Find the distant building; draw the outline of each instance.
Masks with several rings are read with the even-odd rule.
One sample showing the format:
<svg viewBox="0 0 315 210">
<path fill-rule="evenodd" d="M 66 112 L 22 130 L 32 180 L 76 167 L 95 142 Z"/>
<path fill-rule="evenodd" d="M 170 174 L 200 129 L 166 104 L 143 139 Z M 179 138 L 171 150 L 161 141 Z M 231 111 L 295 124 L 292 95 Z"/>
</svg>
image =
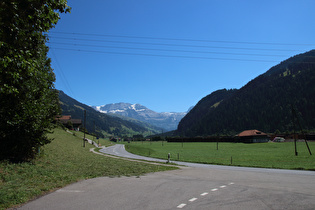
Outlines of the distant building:
<svg viewBox="0 0 315 210">
<path fill-rule="evenodd" d="M 71 115 L 64 115 L 60 116 L 57 116 L 55 119 L 61 123 L 66 127 L 69 129 L 73 129 L 74 130 L 79 131 L 79 129 L 82 124 L 82 120 L 80 119 L 73 119 L 72 120 Z"/>
<path fill-rule="evenodd" d="M 269 136 L 265 133 L 262 132 L 258 130 L 245 130 L 237 135 L 238 138 L 240 142 L 247 143 L 259 143 L 268 142 L 270 140 Z"/>
</svg>

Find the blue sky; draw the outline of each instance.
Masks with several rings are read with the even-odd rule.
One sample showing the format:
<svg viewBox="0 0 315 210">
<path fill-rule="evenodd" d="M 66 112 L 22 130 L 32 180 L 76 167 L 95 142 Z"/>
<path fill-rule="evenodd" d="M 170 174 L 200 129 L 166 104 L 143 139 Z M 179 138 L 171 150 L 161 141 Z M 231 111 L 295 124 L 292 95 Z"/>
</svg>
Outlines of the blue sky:
<svg viewBox="0 0 315 210">
<path fill-rule="evenodd" d="M 49 56 L 52 60 L 52 66 L 56 75 L 55 87 L 81 102 L 88 105 L 101 105 L 121 102 L 138 103 L 158 112 L 181 112 L 196 104 L 200 99 L 216 90 L 224 88 L 240 88 L 248 82 L 266 71 L 273 66 L 294 55 L 315 49 L 315 15 L 314 11 L 315 1 L 295 0 L 266 0 L 262 1 L 250 0 L 102 0 L 68 0 L 68 5 L 72 7 L 71 14 L 62 14 L 59 22 L 49 33 L 50 40 L 48 44 L 50 48 Z"/>
</svg>

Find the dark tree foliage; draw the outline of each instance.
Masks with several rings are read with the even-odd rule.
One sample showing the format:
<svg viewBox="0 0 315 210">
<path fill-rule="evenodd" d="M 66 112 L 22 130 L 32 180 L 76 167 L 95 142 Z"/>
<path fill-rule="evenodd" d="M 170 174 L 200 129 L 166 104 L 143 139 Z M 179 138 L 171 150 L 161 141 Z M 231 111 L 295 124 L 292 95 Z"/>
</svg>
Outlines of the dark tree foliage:
<svg viewBox="0 0 315 210">
<path fill-rule="evenodd" d="M 40 146 L 42 146 L 52 141 L 46 137 L 46 132 L 52 128 L 52 121 L 54 117 L 58 112 L 58 93 L 54 89 L 55 76 L 51 67 L 50 60 L 47 56 L 48 48 L 45 44 L 47 40 L 45 33 L 55 25 L 59 19 L 59 12 L 69 12 L 70 8 L 66 4 L 66 0 L 2 0 L 0 4 L 0 159 L 8 159 L 16 161 L 24 161 L 34 158 Z"/>
<path fill-rule="evenodd" d="M 178 130 L 178 134 L 186 136 L 203 136 L 219 134 L 227 135 L 236 134 L 244 130 L 253 129 L 257 129 L 266 132 L 290 132 L 293 130 L 292 115 L 292 105 L 296 110 L 304 130 L 315 130 L 315 49 L 306 53 L 295 56 L 271 68 L 270 70 L 251 81 L 239 90 L 231 92 L 228 96 L 226 91 L 218 91 L 213 93 L 201 100 L 187 116 L 179 123 Z"/>
<path fill-rule="evenodd" d="M 196 127 L 203 129 L 202 127 L 204 127 L 200 123 L 204 117 L 205 116 L 209 113 L 216 109 L 220 104 L 220 103 L 229 98 L 235 93 L 237 92 L 237 89 L 232 89 L 230 90 L 224 89 L 220 90 L 218 90 L 212 93 L 200 100 L 194 108 L 181 120 L 179 125 L 178 130 L 183 131 L 185 128 Z M 185 135 L 190 136 L 194 136 L 197 134 L 192 130 L 186 130 Z"/>
</svg>

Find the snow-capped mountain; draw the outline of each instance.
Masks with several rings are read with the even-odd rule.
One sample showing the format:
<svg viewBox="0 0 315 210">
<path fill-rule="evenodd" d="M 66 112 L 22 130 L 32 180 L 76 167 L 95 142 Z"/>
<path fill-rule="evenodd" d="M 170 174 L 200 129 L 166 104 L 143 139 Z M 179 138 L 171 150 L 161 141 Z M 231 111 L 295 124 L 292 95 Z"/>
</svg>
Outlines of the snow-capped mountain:
<svg viewBox="0 0 315 210">
<path fill-rule="evenodd" d="M 188 112 L 160 112 L 162 113 L 155 112 L 142 105 L 138 104 L 122 103 L 113 103 L 115 104 L 110 104 L 99 106 L 92 106 L 94 109 L 100 112 L 110 114 L 122 116 L 131 118 L 152 124 L 153 125 L 161 128 L 165 131 L 168 131 L 177 129 L 177 126 L 179 122 L 187 113 Z"/>
</svg>

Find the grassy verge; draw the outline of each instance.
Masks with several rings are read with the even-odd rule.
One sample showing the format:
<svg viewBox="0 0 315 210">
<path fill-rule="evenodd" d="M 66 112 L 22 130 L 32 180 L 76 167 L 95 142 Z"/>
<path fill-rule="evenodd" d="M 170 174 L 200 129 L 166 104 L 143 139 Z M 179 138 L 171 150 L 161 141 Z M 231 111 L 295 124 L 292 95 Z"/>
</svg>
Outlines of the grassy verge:
<svg viewBox="0 0 315 210">
<path fill-rule="evenodd" d="M 220 143 L 217 151 L 217 143 L 180 143 L 154 142 L 132 142 L 131 144 L 127 144 L 126 148 L 129 152 L 140 155 L 164 159 L 167 159 L 167 154 L 171 152 L 171 160 L 178 160 L 188 162 L 206 163 L 210 164 L 227 165 L 271 168 L 292 169 L 315 170 L 315 155 L 309 155 L 308 151 L 304 142 L 297 142 L 298 156 L 295 156 L 294 149 L 294 143 L 258 143 L 254 144 L 232 143 Z M 315 153 L 315 142 L 308 142 L 312 152 Z"/>
<path fill-rule="evenodd" d="M 106 147 L 114 145 L 114 143 L 110 141 L 108 140 L 110 139 L 105 139 L 101 138 L 97 139 L 91 135 L 87 134 L 86 133 L 86 138 L 94 141 L 95 142 L 100 144 L 100 146 L 106 146 Z M 73 135 L 77 136 L 77 137 L 82 139 L 82 143 L 83 145 L 83 141 L 84 133 L 77 131 L 68 131 L 74 134 Z"/>
<path fill-rule="evenodd" d="M 0 209 L 9 208 L 21 204 L 46 193 L 55 190 L 71 183 L 86 179 L 103 176 L 115 177 L 120 176 L 138 176 L 146 173 L 160 171 L 175 169 L 175 167 L 160 166 L 110 158 L 94 154 L 88 151 L 92 146 L 87 143 L 85 149 L 82 146 L 83 139 L 70 134 L 60 129 L 56 129 L 52 135 L 55 139 L 52 143 L 45 146 L 41 152 L 41 157 L 31 163 L 26 163 L 14 164 L 6 162 L 0 162 Z"/>
</svg>

